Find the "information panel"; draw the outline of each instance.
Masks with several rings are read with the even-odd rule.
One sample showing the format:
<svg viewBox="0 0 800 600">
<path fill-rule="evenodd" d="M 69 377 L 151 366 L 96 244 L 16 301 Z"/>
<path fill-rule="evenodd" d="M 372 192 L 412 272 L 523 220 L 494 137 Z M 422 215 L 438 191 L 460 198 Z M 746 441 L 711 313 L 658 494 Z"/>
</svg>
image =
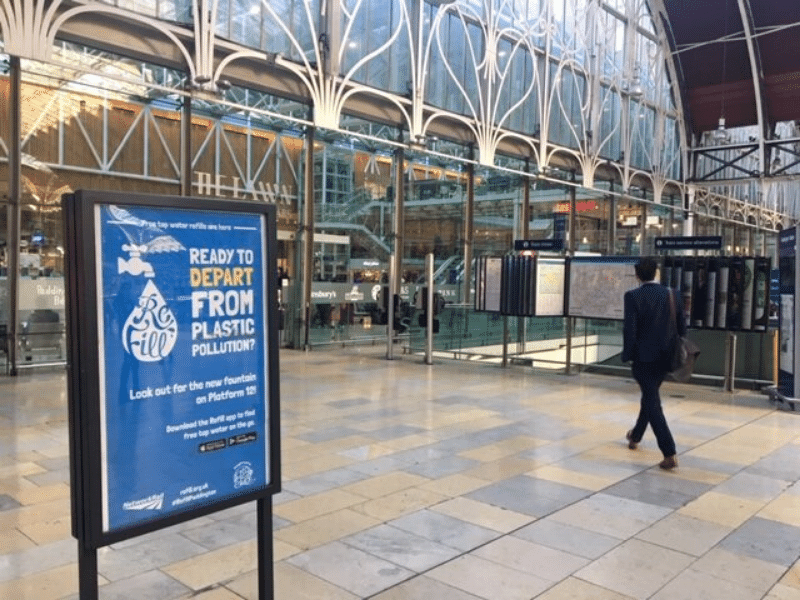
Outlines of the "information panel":
<svg viewBox="0 0 800 600">
<path fill-rule="evenodd" d="M 104 531 L 128 526 L 155 514 L 165 514 L 269 482 L 268 424 L 263 405 L 266 368 L 264 306 L 264 221 L 262 216 L 108 205 L 95 207 L 98 246 L 99 307 L 101 398 L 102 455 L 104 466 Z"/>
<path fill-rule="evenodd" d="M 626 292 L 639 286 L 635 273 L 634 266 L 639 259 L 638 257 L 579 257 L 570 260 L 568 306 L 568 316 L 575 317 L 620 320 L 624 319 L 624 296 Z"/>
<path fill-rule="evenodd" d="M 87 361 L 88 370 L 97 374 L 96 400 L 92 400 L 88 381 L 72 384 L 79 397 L 73 418 L 81 440 L 73 445 L 80 456 L 76 472 L 91 499 L 77 498 L 77 504 L 88 503 L 93 540 L 110 533 L 135 530 L 163 520 L 186 520 L 182 515 L 211 512 L 210 505 L 234 504 L 279 490 L 277 435 L 277 339 L 274 334 L 274 283 L 266 274 L 274 272 L 270 236 L 274 234 L 274 215 L 252 205 L 250 212 L 240 210 L 243 204 L 176 199 L 180 207 L 133 203 L 101 201 L 109 195 L 91 194 L 90 210 L 84 207 L 74 226 L 92 234 L 93 246 L 75 249 L 88 261 L 83 269 L 95 276 L 84 283 L 94 290 L 96 305 L 73 316 L 72 333 L 85 348 L 96 351 L 94 367 Z M 73 272 L 70 277 L 72 304 L 78 303 L 81 275 Z M 74 319 L 95 314 L 96 325 L 77 331 Z M 95 426 L 98 432 L 96 451 L 88 454 Z M 72 345 L 71 362 L 81 362 L 80 350 Z"/>
<path fill-rule="evenodd" d="M 564 316 L 564 293 L 566 268 L 564 259 L 552 259 L 537 257 L 536 276 L 536 301 L 535 312 L 536 316 Z"/>
</svg>

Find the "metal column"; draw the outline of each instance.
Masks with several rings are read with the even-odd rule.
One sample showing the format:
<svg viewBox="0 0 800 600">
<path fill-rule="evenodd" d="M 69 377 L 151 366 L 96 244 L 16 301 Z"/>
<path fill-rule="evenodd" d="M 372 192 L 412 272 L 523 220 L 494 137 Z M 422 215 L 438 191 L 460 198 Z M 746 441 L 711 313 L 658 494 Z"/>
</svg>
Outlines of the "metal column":
<svg viewBox="0 0 800 600">
<path fill-rule="evenodd" d="M 395 278 L 395 273 L 397 269 L 396 264 L 396 255 L 392 254 L 389 259 L 388 296 L 386 300 L 387 312 L 387 351 L 386 356 L 387 360 L 393 360 L 394 332 L 395 302 L 395 296 L 397 288 Z"/>
<path fill-rule="evenodd" d="M 793 398 L 800 398 L 800 336 L 796 335 L 800 324 L 800 224 L 795 227 L 794 277 L 794 303 L 793 328 L 795 332 L 794 340 L 790 341 L 794 344 L 793 354 L 794 364 L 793 368 L 794 378 L 794 389 Z"/>
<path fill-rule="evenodd" d="M 472 256 L 473 241 L 474 235 L 474 194 L 475 190 L 474 185 L 474 165 L 470 162 L 467 166 L 468 181 L 467 179 L 467 201 L 465 209 L 464 226 L 464 258 L 462 303 L 469 304 L 471 300 Z M 472 158 L 472 149 L 470 152 L 470 158 Z"/>
<path fill-rule="evenodd" d="M 10 56 L 10 99 L 9 167 L 8 239 L 7 243 L 8 265 L 9 318 L 8 329 L 8 350 L 9 372 L 12 376 L 17 375 L 17 347 L 19 315 L 18 295 L 20 270 L 20 224 L 21 174 L 21 66 L 19 57 Z"/>
<path fill-rule="evenodd" d="M 569 201 L 570 205 L 569 216 L 569 238 L 567 248 L 567 255 L 571 257 L 575 254 L 576 206 L 576 188 L 572 185 L 569 189 Z M 572 338 L 574 326 L 574 318 L 566 316 L 566 344 L 565 373 L 570 375 L 571 369 Z"/>
<path fill-rule="evenodd" d="M 186 94 L 182 99 L 180 158 L 181 162 L 181 187 L 180 192 L 181 196 L 192 196 L 192 147 L 191 138 L 192 130 L 191 126 L 192 114 L 192 98 L 190 94 Z"/>
<path fill-rule="evenodd" d="M 737 352 L 737 335 L 728 331 L 726 338 L 725 349 L 725 364 L 724 387 L 725 391 L 731 392 L 735 391 L 736 352 Z"/>
<path fill-rule="evenodd" d="M 404 149 L 401 147 L 395 150 L 394 160 L 395 164 L 394 191 L 394 202 L 395 202 L 393 223 L 395 268 L 393 275 L 394 279 L 395 293 L 399 293 L 401 283 L 402 263 L 403 265 L 405 211 L 404 207 L 405 191 L 405 157 Z"/>
<path fill-rule="evenodd" d="M 434 307 L 433 303 L 434 295 L 434 286 L 433 282 L 434 266 L 434 255 L 430 253 L 426 255 L 426 275 L 427 289 L 426 298 L 427 302 L 426 325 L 426 340 L 425 363 L 429 365 L 433 363 L 432 357 L 433 349 L 433 320 Z"/>
<path fill-rule="evenodd" d="M 304 175 L 304 205 L 302 229 L 303 261 L 302 294 L 302 313 L 301 320 L 303 328 L 303 349 L 307 351 L 310 347 L 311 291 L 313 264 L 314 224 L 314 156 L 315 130 L 314 126 L 308 126 L 306 132 L 306 151 Z"/>
</svg>

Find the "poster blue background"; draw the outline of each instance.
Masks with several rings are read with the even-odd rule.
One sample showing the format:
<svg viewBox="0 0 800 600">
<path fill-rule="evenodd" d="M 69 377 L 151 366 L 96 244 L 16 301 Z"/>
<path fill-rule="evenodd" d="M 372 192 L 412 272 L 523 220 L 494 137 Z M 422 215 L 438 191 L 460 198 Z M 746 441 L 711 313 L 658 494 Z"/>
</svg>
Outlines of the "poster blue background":
<svg viewBox="0 0 800 600">
<path fill-rule="evenodd" d="M 99 206 L 99 238 L 98 269 L 102 275 L 100 329 L 103 335 L 100 370 L 104 372 L 103 475 L 107 502 L 104 506 L 104 531 L 110 531 L 135 525 L 251 491 L 269 484 L 269 469 L 267 353 L 264 295 L 265 227 L 262 215 L 129 206 L 117 207 Z M 166 319 L 155 325 L 155 339 L 164 339 L 170 335 L 156 330 L 165 323 L 177 335 L 169 355 L 154 361 L 140 361 L 130 351 L 130 334 L 143 321 L 134 314 L 149 280 L 155 285 L 172 316 L 159 307 Z M 214 322 L 252 317 L 253 333 L 222 337 L 215 341 L 237 340 L 253 349 L 200 356 L 194 344 L 213 344 L 212 340 L 193 339 L 193 323 L 205 322 L 213 328 Z M 192 292 L 214 290 L 233 293 L 253 291 L 252 311 L 236 316 L 210 317 L 206 298 L 197 319 L 192 316 Z M 191 284 L 191 268 L 252 267 L 251 279 L 242 278 L 212 287 Z M 190 264 L 191 249 L 235 252 L 231 264 Z M 246 382 L 207 389 L 208 382 L 249 374 Z M 242 265 L 237 250 L 252 250 L 252 263 Z M 217 441 L 217 450 L 201 451 L 201 445 Z M 232 398 L 223 397 L 225 392 L 236 392 Z"/>
</svg>

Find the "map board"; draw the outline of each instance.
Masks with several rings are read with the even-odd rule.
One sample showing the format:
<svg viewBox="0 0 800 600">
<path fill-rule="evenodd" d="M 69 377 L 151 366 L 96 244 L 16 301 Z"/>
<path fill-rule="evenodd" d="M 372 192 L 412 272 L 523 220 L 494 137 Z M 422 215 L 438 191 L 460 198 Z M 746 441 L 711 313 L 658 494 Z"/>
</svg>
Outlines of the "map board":
<svg viewBox="0 0 800 600">
<path fill-rule="evenodd" d="M 550 259 L 538 257 L 536 268 L 536 297 L 535 316 L 564 316 L 565 279 L 566 265 L 564 259 Z"/>
<path fill-rule="evenodd" d="M 581 257 L 570 260 L 569 279 L 568 316 L 574 317 L 619 320 L 624 319 L 624 293 L 639 286 L 639 283 L 635 275 L 634 266 L 639 259 L 638 257 Z"/>
</svg>

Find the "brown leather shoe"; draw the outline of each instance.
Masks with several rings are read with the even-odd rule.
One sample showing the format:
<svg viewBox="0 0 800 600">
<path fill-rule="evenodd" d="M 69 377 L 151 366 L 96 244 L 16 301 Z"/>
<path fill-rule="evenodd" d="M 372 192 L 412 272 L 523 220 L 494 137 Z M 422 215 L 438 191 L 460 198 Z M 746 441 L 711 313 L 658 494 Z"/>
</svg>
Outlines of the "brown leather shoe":
<svg viewBox="0 0 800 600">
<path fill-rule="evenodd" d="M 633 437 L 632 430 L 629 430 L 626 434 L 626 439 L 628 442 L 628 448 L 632 450 L 636 449 L 638 445 L 638 442 L 633 441 Z"/>
<path fill-rule="evenodd" d="M 669 470 L 676 468 L 678 465 L 678 463 L 675 455 L 671 455 L 673 456 L 665 457 L 659 464 L 660 469 Z"/>
</svg>

